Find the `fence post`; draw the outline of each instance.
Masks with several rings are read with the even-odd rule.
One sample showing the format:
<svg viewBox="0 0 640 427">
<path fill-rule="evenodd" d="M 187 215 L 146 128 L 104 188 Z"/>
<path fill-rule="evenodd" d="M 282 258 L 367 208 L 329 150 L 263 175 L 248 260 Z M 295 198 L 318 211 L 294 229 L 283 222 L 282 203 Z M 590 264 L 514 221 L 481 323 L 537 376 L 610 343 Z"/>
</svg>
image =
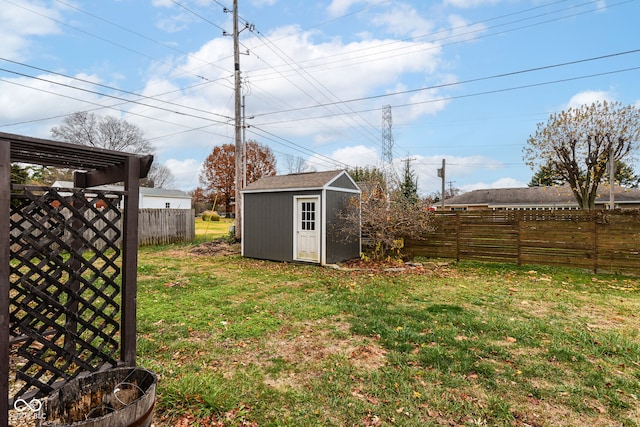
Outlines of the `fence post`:
<svg viewBox="0 0 640 427">
<path fill-rule="evenodd" d="M 522 228 L 521 230 L 522 224 L 521 217 L 517 213 L 514 216 L 515 223 L 517 236 L 517 265 L 521 267 L 522 261 L 522 245 L 521 236 Z"/>
<path fill-rule="evenodd" d="M 456 220 L 456 259 L 459 263 L 460 259 L 460 212 L 456 212 L 455 216 Z"/>
<path fill-rule="evenodd" d="M 594 273 L 595 275 L 598 271 L 598 219 L 598 214 L 593 214 L 592 217 L 594 229 L 593 252 L 593 267 Z"/>
</svg>

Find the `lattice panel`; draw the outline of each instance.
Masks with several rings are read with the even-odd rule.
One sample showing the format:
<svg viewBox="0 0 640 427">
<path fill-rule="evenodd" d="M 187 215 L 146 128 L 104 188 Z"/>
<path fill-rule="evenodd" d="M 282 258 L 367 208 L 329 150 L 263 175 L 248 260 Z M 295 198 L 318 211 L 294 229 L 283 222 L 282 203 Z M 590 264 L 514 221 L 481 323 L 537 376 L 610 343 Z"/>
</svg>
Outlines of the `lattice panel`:
<svg viewBox="0 0 640 427">
<path fill-rule="evenodd" d="M 14 343 L 12 347 L 21 361 L 17 369 L 13 399 L 26 395 L 44 396 L 62 382 L 72 378 L 82 372 L 93 372 L 106 365 L 116 365 L 119 339 L 121 251 L 120 247 L 122 218 L 118 205 L 122 199 L 122 193 L 36 187 L 13 186 L 11 221 L 10 332 Z"/>
</svg>

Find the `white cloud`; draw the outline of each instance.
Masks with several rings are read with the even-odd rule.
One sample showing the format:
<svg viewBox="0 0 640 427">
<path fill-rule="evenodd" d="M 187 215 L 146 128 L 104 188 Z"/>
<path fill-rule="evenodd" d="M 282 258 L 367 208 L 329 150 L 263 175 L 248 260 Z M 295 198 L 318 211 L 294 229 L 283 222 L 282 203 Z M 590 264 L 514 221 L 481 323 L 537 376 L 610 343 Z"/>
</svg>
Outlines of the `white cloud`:
<svg viewBox="0 0 640 427">
<path fill-rule="evenodd" d="M 272 6 L 276 4 L 277 2 L 277 0 L 254 0 L 250 3 L 254 6 L 257 7 Z"/>
<path fill-rule="evenodd" d="M 480 189 L 505 188 L 520 188 L 528 186 L 523 182 L 513 178 L 507 177 L 503 177 L 489 183 L 481 182 L 460 186 L 460 191 L 467 192 Z"/>
<path fill-rule="evenodd" d="M 566 106 L 566 108 L 578 108 L 584 105 L 590 105 L 596 102 L 601 101 L 605 101 L 610 102 L 614 100 L 612 95 L 608 92 L 604 91 L 583 91 L 573 96 L 569 101 Z"/>
<path fill-rule="evenodd" d="M 50 129 L 60 123 L 64 115 L 93 108 L 91 103 L 100 101 L 99 97 L 88 92 L 83 95 L 84 102 L 68 97 L 55 95 L 64 92 L 55 82 L 64 85 L 82 88 L 89 91 L 96 90 L 95 86 L 65 77 L 54 75 L 39 75 L 39 80 L 25 77 L 12 78 L 4 78 L 0 83 L 0 106 L 0 123 L 6 126 L 13 123 L 17 123 L 30 118 L 39 118 L 37 123 L 39 130 L 30 130 L 31 136 L 50 138 Z M 101 82 L 96 75 L 78 74 L 77 78 L 89 81 Z M 6 131 L 19 133 L 21 128 L 19 125 Z M 100 114 L 118 114 L 107 110 L 98 112 Z"/>
<path fill-rule="evenodd" d="M 276 151 L 300 151 L 285 142 L 279 146 L 280 138 L 303 144 L 313 152 L 326 153 L 339 163 L 332 164 L 320 155 L 313 156 L 307 161 L 319 170 L 340 168 L 344 166 L 379 166 L 381 105 L 412 105 L 394 113 L 394 123 L 401 126 L 426 115 L 433 115 L 445 108 L 447 102 L 435 100 L 447 95 L 439 89 L 394 95 L 388 98 L 368 98 L 374 95 L 405 90 L 419 85 L 433 86 L 435 80 L 443 80 L 439 72 L 443 53 L 439 45 L 371 36 L 367 39 L 346 42 L 337 37 L 330 38 L 318 31 L 302 31 L 297 25 L 278 28 L 259 37 L 250 32 L 243 33 L 243 43 L 252 53 L 241 57 L 241 70 L 256 70 L 242 73 L 247 85 L 247 114 L 286 111 L 282 113 L 255 115 L 246 137 L 270 145 Z M 197 187 L 200 163 L 214 146 L 233 142 L 233 88 L 233 38 L 218 35 L 187 56 L 167 58 L 141 71 L 147 82 L 140 103 L 117 107 L 129 109 L 120 116 L 139 126 L 156 149 L 157 158 L 167 159 L 191 158 L 182 162 L 170 159 L 166 163 L 174 175 L 179 188 Z M 0 109 L 0 123 L 12 123 L 32 117 L 50 117 L 95 108 L 90 104 L 52 95 L 47 92 L 62 92 L 59 87 L 43 82 L 15 79 L 15 85 L 0 82 L 0 101 L 6 108 Z M 82 98 L 97 105 L 115 104 L 113 100 L 85 93 Z M 411 31 L 429 23 L 416 15 L 403 31 Z M 60 123 L 61 117 L 42 124 L 42 137 L 48 137 L 50 128 Z M 336 1 L 331 4 L 348 8 L 359 1 Z M 99 114 L 121 115 L 117 111 L 105 109 L 95 111 Z M 265 37 L 277 43 L 277 48 L 264 42 Z M 160 0 L 153 4 L 159 7 L 169 5 Z M 65 81 L 69 85 L 78 86 L 78 82 Z M 344 104 L 339 101 L 362 99 Z M 97 76 L 82 77 L 98 81 Z M 35 90 L 16 85 L 32 86 Z"/>
<path fill-rule="evenodd" d="M 20 60 L 28 57 L 29 49 L 34 42 L 33 36 L 44 36 L 61 33 L 60 29 L 54 20 L 62 20 L 58 9 L 43 7 L 42 2 L 28 1 L 21 1 L 21 8 L 5 2 L 0 9 L 0 41 L 0 57 L 16 59 Z M 46 15 L 53 19 L 44 18 Z"/>
<path fill-rule="evenodd" d="M 378 153 L 374 148 L 360 145 L 356 146 L 340 148 L 325 156 L 319 155 L 313 155 L 307 161 L 305 166 L 311 170 L 320 171 L 338 169 L 343 169 L 345 164 L 351 167 L 359 166 L 360 167 L 372 167 L 379 166 L 379 157 Z M 333 164 L 331 160 L 335 162 Z"/>
<path fill-rule="evenodd" d="M 155 7 L 164 7 L 169 8 L 167 7 L 171 7 L 175 4 L 170 0 L 153 0 L 151 4 Z"/>
<path fill-rule="evenodd" d="M 500 0 L 445 0 L 445 5 L 449 5 L 455 7 L 465 9 L 482 6 L 487 5 L 492 5 L 496 4 L 500 2 Z"/>
<path fill-rule="evenodd" d="M 176 33 L 187 29 L 189 24 L 193 21 L 193 17 L 187 13 L 179 12 L 167 18 L 156 20 L 156 26 L 160 29 L 169 33 Z"/>
<path fill-rule="evenodd" d="M 376 25 L 384 27 L 388 33 L 401 36 L 409 35 L 413 37 L 423 36 L 432 32 L 434 27 L 434 23 L 420 16 L 416 9 L 406 4 L 399 3 L 392 8 L 382 13 L 375 16 L 371 22 Z"/>
<path fill-rule="evenodd" d="M 449 42 L 469 42 L 475 40 L 478 36 L 486 31 L 486 25 L 477 23 L 470 25 L 468 21 L 458 15 L 450 15 L 448 18 L 450 37 L 448 38 Z"/>
<path fill-rule="evenodd" d="M 175 179 L 175 187 L 179 189 L 194 189 L 199 186 L 199 177 L 202 164 L 194 159 L 187 159 L 183 160 L 169 159 L 164 164 L 171 172 Z"/>
<path fill-rule="evenodd" d="M 355 4 L 365 2 L 368 0 L 333 0 L 327 9 L 328 12 L 331 17 L 337 17 L 346 14 L 350 7 Z"/>
</svg>

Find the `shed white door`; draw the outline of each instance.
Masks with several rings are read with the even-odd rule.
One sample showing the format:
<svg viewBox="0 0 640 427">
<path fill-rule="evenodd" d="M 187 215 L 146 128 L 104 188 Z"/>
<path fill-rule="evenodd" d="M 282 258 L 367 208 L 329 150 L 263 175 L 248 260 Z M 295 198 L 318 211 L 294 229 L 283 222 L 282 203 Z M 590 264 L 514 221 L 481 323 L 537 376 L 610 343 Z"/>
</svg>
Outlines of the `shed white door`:
<svg viewBox="0 0 640 427">
<path fill-rule="evenodd" d="M 302 197 L 296 199 L 296 205 L 295 246 L 295 260 L 318 262 L 319 260 L 320 233 L 319 214 L 319 197 Z"/>
</svg>

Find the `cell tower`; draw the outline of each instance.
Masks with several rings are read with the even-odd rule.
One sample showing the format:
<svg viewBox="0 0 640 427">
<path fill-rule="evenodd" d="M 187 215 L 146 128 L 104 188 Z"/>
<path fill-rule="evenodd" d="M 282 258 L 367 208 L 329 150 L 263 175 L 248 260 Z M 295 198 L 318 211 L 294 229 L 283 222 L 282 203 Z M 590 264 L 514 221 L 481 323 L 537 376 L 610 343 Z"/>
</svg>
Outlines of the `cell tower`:
<svg viewBox="0 0 640 427">
<path fill-rule="evenodd" d="M 382 169 L 384 172 L 387 186 L 391 185 L 395 180 L 395 174 L 393 168 L 393 149 L 394 141 L 392 131 L 392 123 L 393 125 L 391 105 L 384 105 L 382 112 L 382 160 L 383 164 Z"/>
</svg>

